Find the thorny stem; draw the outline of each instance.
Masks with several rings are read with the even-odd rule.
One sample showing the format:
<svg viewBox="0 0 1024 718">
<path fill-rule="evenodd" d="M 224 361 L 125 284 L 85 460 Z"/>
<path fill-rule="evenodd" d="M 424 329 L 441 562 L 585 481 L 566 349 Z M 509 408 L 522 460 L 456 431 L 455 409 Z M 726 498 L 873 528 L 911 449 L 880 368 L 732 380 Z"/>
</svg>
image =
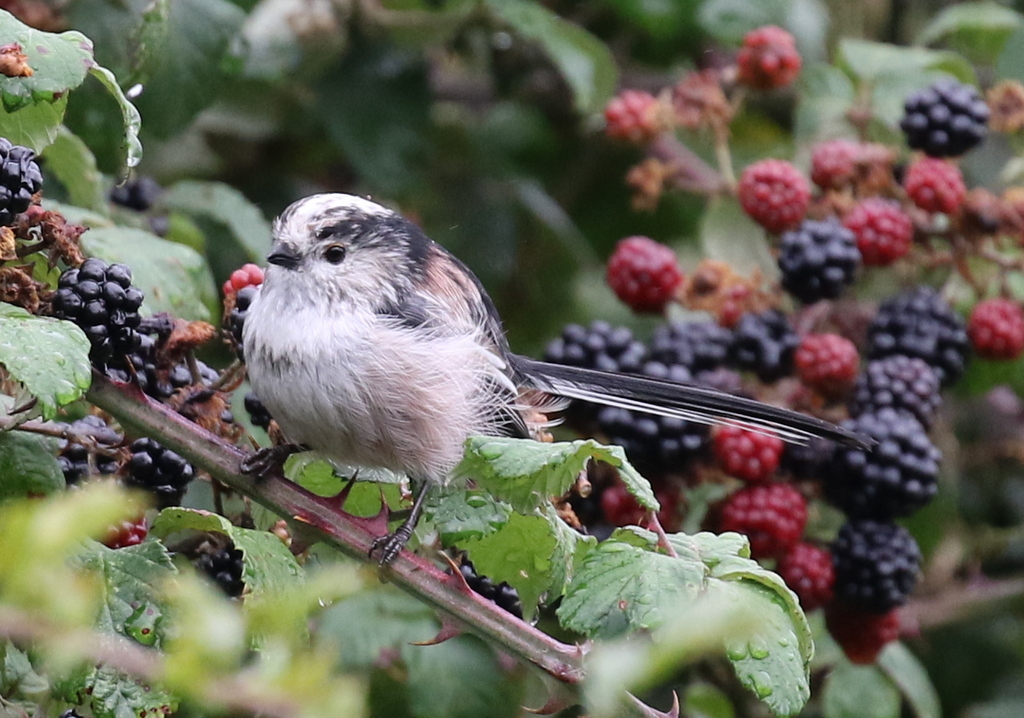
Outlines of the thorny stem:
<svg viewBox="0 0 1024 718">
<path fill-rule="evenodd" d="M 68 440 L 70 442 L 93 447 L 97 449 L 111 449 L 111 447 L 102 444 L 98 439 L 109 438 L 111 432 L 100 429 L 92 430 L 87 427 L 82 429 L 72 429 L 68 426 L 52 422 L 45 422 L 32 420 L 19 423 L 15 421 L 15 415 L 0 419 L 0 433 L 10 430 L 15 430 Z"/>
<path fill-rule="evenodd" d="M 117 385 L 95 372 L 87 399 L 112 415 L 121 423 L 157 440 L 210 474 L 213 478 L 292 522 L 308 528 L 315 536 L 348 556 L 366 562 L 372 543 L 386 530 L 381 519 L 358 519 L 342 511 L 336 499 L 315 496 L 277 473 L 257 479 L 239 472 L 239 464 L 244 455 L 239 449 L 146 396 L 134 386 Z M 562 643 L 510 615 L 492 603 L 480 597 L 453 590 L 445 580 L 447 575 L 430 561 L 409 552 L 402 552 L 386 570 L 386 578 L 397 586 L 517 659 L 537 667 L 563 684 L 575 688 L 584 678 L 583 653 L 580 647 Z"/>
</svg>

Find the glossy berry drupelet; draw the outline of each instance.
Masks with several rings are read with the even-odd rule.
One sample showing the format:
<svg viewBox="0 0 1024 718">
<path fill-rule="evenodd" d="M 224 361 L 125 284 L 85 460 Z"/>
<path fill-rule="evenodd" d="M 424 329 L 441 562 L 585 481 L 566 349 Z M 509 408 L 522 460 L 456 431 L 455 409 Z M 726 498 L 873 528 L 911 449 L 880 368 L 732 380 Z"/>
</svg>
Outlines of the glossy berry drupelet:
<svg viewBox="0 0 1024 718">
<path fill-rule="evenodd" d="M 178 454 L 165 448 L 151 438 L 141 438 L 131 444 L 131 457 L 127 465 L 126 485 L 151 492 L 155 496 L 157 507 L 164 508 L 180 504 L 188 484 L 195 478 L 195 471 L 192 465 Z"/>
<path fill-rule="evenodd" d="M 13 223 L 15 215 L 25 211 L 31 204 L 33 195 L 41 189 L 43 179 L 38 165 L 35 160 L 35 153 L 26 147 L 14 145 L 5 138 L 0 138 L 0 226 L 6 226 Z"/>
<path fill-rule="evenodd" d="M 636 312 L 660 313 L 673 298 L 683 276 L 674 252 L 669 247 L 642 236 L 634 236 L 620 240 L 608 261 L 606 271 L 606 281 L 618 298 Z"/>
<path fill-rule="evenodd" d="M 777 483 L 765 485 L 753 485 L 735 492 L 729 497 L 721 508 L 719 530 L 724 531 L 733 531 L 747 536 L 750 542 L 752 557 L 759 559 L 779 557 L 784 554 L 801 539 L 807 518 L 806 500 L 793 485 Z"/>
<path fill-rule="evenodd" d="M 664 117 L 665 113 L 660 106 L 659 100 L 650 93 L 639 90 L 625 90 L 608 102 L 604 114 L 606 123 L 605 132 L 611 138 L 638 144 L 643 144 L 653 139 L 667 127 Z"/>
<path fill-rule="evenodd" d="M 725 473 L 748 482 L 766 482 L 772 477 L 778 467 L 784 444 L 777 436 L 750 431 L 734 426 L 719 426 L 714 432 L 712 442 L 714 453 L 719 465 Z"/>
<path fill-rule="evenodd" d="M 805 220 L 798 229 L 783 233 L 780 244 L 778 262 L 782 277 L 781 282 L 784 289 L 801 302 L 808 304 L 824 299 L 836 299 L 852 283 L 861 260 L 853 233 L 831 216 L 823 221 Z"/>
<path fill-rule="evenodd" d="M 742 46 L 737 56 L 738 76 L 741 83 L 749 87 L 762 90 L 780 88 L 790 85 L 801 71 L 802 59 L 796 47 L 794 38 L 788 31 L 776 26 L 764 26 L 747 33 L 744 37 Z"/>
<path fill-rule="evenodd" d="M 588 328 L 577 324 L 565 325 L 561 336 L 551 341 L 545 349 L 544 360 L 554 363 L 613 372 L 640 373 L 648 357 L 646 348 L 643 343 L 635 339 L 631 331 L 625 327 L 615 327 L 604 321 L 596 320 Z"/>
<path fill-rule="evenodd" d="M 715 370 L 727 363 L 732 334 L 730 330 L 712 321 L 685 322 L 681 321 L 674 321 L 658 326 L 655 330 L 649 345 L 650 358 L 668 365 L 683 365 L 693 374 Z"/>
<path fill-rule="evenodd" d="M 908 253 L 911 246 L 913 235 L 913 224 L 910 218 L 896 202 L 877 197 L 870 197 L 858 203 L 846 216 L 843 221 L 844 225 L 853 232 L 863 263 L 867 266 L 887 266 Z"/>
<path fill-rule="evenodd" d="M 921 557 L 917 543 L 906 529 L 894 523 L 864 519 L 846 522 L 832 545 L 833 562 L 835 573 L 834 591 L 836 598 L 856 607 L 878 614 L 883 614 L 905 603 L 916 583 Z"/>
<path fill-rule="evenodd" d="M 766 159 L 750 165 L 743 171 L 737 189 L 738 197 L 744 211 L 756 222 L 770 232 L 777 233 L 796 227 L 804 218 L 810 199 L 810 189 L 802 174 L 791 164 L 782 160 Z"/>
<path fill-rule="evenodd" d="M 895 355 L 870 362 L 856 382 L 850 406 L 851 414 L 855 416 L 875 412 L 887 407 L 910 412 L 925 428 L 930 427 L 941 401 L 940 384 L 937 373 L 921 359 L 899 355 Z"/>
<path fill-rule="evenodd" d="M 959 156 L 981 143 L 987 133 L 987 125 L 990 113 L 988 105 L 973 86 L 963 84 L 951 78 L 942 78 L 928 87 L 910 94 L 905 100 L 904 113 L 900 125 L 906 136 L 908 147 L 920 150 L 933 157 Z"/>
<path fill-rule="evenodd" d="M 992 360 L 1011 360 L 1019 358 L 1024 351 L 1024 312 L 1019 303 L 1006 298 L 995 298 L 982 301 L 975 305 L 970 316 L 967 330 L 974 350 L 982 358 Z"/>
<path fill-rule="evenodd" d="M 244 570 L 244 563 L 242 550 L 230 546 L 215 551 L 202 553 L 192 562 L 196 569 L 208 576 L 229 597 L 235 598 L 242 595 L 245 587 L 243 578 Z"/>
<path fill-rule="evenodd" d="M 119 467 L 116 457 L 98 451 L 92 455 L 92 466 L 90 466 L 90 449 L 85 445 L 71 441 L 64 441 L 57 458 L 67 485 L 75 485 L 95 470 L 96 475 L 109 475 L 115 473 Z M 121 436 L 115 431 L 99 416 L 88 415 L 69 424 L 70 432 L 90 436 L 99 447 L 112 448 L 121 442 Z"/>
<path fill-rule="evenodd" d="M 796 371 L 802 383 L 826 398 L 841 398 L 848 393 L 857 377 L 859 365 L 859 354 L 857 348 L 849 339 L 835 334 L 808 334 L 803 337 L 795 354 Z"/>
<path fill-rule="evenodd" d="M 140 212 L 145 212 L 149 210 L 159 197 L 163 189 L 156 180 L 151 177 L 143 175 L 135 177 L 121 185 L 111 189 L 109 196 L 111 202 L 117 205 Z"/>
<path fill-rule="evenodd" d="M 478 575 L 473 564 L 468 559 L 464 559 L 459 567 L 460 572 L 470 589 L 479 594 L 485 599 L 494 603 L 507 612 L 521 619 L 523 615 L 521 602 L 517 591 L 506 582 L 496 583 L 488 577 Z"/>
<path fill-rule="evenodd" d="M 895 355 L 902 355 L 920 358 L 935 369 L 944 388 L 950 386 L 964 373 L 970 344 L 964 321 L 935 290 L 927 287 L 917 287 L 903 292 L 882 303 L 868 330 L 868 355 L 872 360 Z"/>
<path fill-rule="evenodd" d="M 852 663 L 860 665 L 872 664 L 886 645 L 899 637 L 900 627 L 899 612 L 895 609 L 882 614 L 865 611 L 842 601 L 834 601 L 825 607 L 826 626 L 832 636 Z"/>
<path fill-rule="evenodd" d="M 783 579 L 789 588 L 796 593 L 804 610 L 810 611 L 828 604 L 833 599 L 834 570 L 831 552 L 826 549 L 807 543 L 797 543 L 784 554 L 777 564 L 776 571 Z"/>
<path fill-rule="evenodd" d="M 812 152 L 810 176 L 813 182 L 823 189 L 841 189 L 849 184 L 854 180 L 857 170 L 857 163 L 860 153 L 860 145 L 854 141 L 843 139 L 837 139 L 820 143 L 814 147 Z"/>
<path fill-rule="evenodd" d="M 961 171 L 957 166 L 941 159 L 923 158 L 913 163 L 907 170 L 903 180 L 903 184 L 908 196 L 916 206 L 928 212 L 951 215 L 957 213 L 963 202 L 967 192 Z"/>
<path fill-rule="evenodd" d="M 837 446 L 824 478 L 826 497 L 850 516 L 883 519 L 906 516 L 928 504 L 937 492 L 937 482 L 941 453 L 928 437 L 924 427 L 910 413 L 890 408 L 883 408 L 875 412 L 866 413 L 844 423 L 845 427 L 878 442 L 871 450 Z"/>
<path fill-rule="evenodd" d="M 252 302 L 259 290 L 258 285 L 248 285 L 237 291 L 234 305 L 226 320 L 226 326 L 231 333 L 236 354 L 239 360 L 244 362 L 243 337 L 244 322 Z"/>
<path fill-rule="evenodd" d="M 789 323 L 785 315 L 777 310 L 769 310 L 762 313 L 747 313 L 742 316 L 734 328 L 732 342 L 730 346 L 730 361 L 739 369 L 754 372 L 762 381 L 772 382 L 792 373 L 796 349 L 800 340 Z"/>
<path fill-rule="evenodd" d="M 89 258 L 79 267 L 66 270 L 58 279 L 58 288 L 52 299 L 53 313 L 59 318 L 73 321 L 83 330 L 91 344 L 90 357 L 95 364 L 105 367 L 111 360 L 121 361 L 139 346 L 140 336 L 136 330 L 141 321 L 139 310 L 143 300 L 143 293 L 131 284 L 131 270 L 123 264 L 107 264 L 99 259 Z"/>
</svg>

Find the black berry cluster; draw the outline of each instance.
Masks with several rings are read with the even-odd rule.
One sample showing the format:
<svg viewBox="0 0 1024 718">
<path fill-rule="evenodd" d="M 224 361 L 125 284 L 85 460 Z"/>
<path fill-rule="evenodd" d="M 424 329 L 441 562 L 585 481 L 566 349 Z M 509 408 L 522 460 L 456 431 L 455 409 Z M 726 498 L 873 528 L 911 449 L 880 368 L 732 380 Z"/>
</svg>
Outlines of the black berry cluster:
<svg viewBox="0 0 1024 718">
<path fill-rule="evenodd" d="M 109 194 L 110 201 L 117 205 L 140 212 L 148 211 L 159 197 L 163 190 L 161 186 L 150 176 L 138 176 L 121 185 L 113 187 Z"/>
<path fill-rule="evenodd" d="M 870 362 L 857 380 L 850 406 L 852 415 L 857 416 L 861 414 L 874 412 L 886 407 L 908 411 L 925 427 L 930 427 L 935 414 L 941 403 L 940 384 L 937 373 L 920 358 L 895 355 Z"/>
<path fill-rule="evenodd" d="M 196 569 L 208 576 L 226 595 L 233 598 L 241 596 L 245 586 L 243 578 L 244 568 L 243 552 L 232 545 L 224 548 L 201 553 L 193 563 Z"/>
<path fill-rule="evenodd" d="M 521 601 L 516 590 L 506 582 L 496 583 L 486 576 L 478 576 L 472 563 L 464 558 L 460 566 L 460 571 L 468 586 L 484 598 L 495 603 L 499 607 L 519 618 L 523 617 Z"/>
<path fill-rule="evenodd" d="M 23 146 L 14 145 L 5 138 L 0 138 L 0 226 L 11 225 L 16 214 L 26 211 L 30 205 L 33 195 L 41 189 L 43 179 L 33 151 Z"/>
<path fill-rule="evenodd" d="M 945 157 L 958 156 L 977 146 L 985 137 L 990 113 L 988 105 L 973 86 L 961 83 L 951 78 L 944 78 L 921 90 L 910 94 L 905 101 L 905 113 L 900 125 L 906 136 L 907 144 L 913 149 L 921 150 L 933 157 Z"/>
<path fill-rule="evenodd" d="M 835 579 L 834 590 L 836 597 L 864 610 L 881 614 L 903 604 L 915 586 L 921 558 L 918 546 L 908 531 L 894 523 L 867 519 L 847 522 L 841 529 L 832 546 Z"/>
<path fill-rule="evenodd" d="M 809 304 L 822 299 L 835 299 L 852 283 L 861 260 L 853 232 L 845 227 L 834 216 L 822 221 L 806 220 L 796 229 L 782 234 L 778 260 L 783 288 L 801 302 Z"/>
<path fill-rule="evenodd" d="M 143 293 L 131 284 L 131 270 L 124 264 L 107 264 L 98 258 L 86 259 L 80 267 L 69 269 L 61 274 L 52 302 L 55 316 L 75 322 L 85 333 L 91 344 L 90 357 L 95 364 L 105 367 L 112 359 L 121 359 L 133 353 L 139 346 L 140 336 L 136 330 L 141 321 L 139 310 L 143 300 Z"/>
<path fill-rule="evenodd" d="M 669 366 L 678 365 L 686 367 L 695 376 L 701 373 L 715 370 L 727 363 L 729 356 L 729 348 L 732 341 L 732 331 L 712 321 L 688 322 L 674 321 L 656 327 L 649 345 L 651 359 Z"/>
<path fill-rule="evenodd" d="M 962 375 L 965 368 L 970 345 L 964 321 L 932 288 L 918 287 L 903 292 L 882 303 L 869 329 L 868 358 L 878 359 L 895 355 L 904 355 L 921 359 L 935 369 L 943 386 L 948 387 Z"/>
<path fill-rule="evenodd" d="M 127 465 L 126 483 L 130 486 L 142 489 L 155 495 L 158 508 L 164 508 L 180 504 L 188 484 L 195 478 L 195 470 L 189 462 L 176 453 L 165 448 L 151 438 L 141 438 L 131 444 L 131 457 Z"/>
<path fill-rule="evenodd" d="M 93 452 L 85 445 L 71 441 L 65 441 L 57 458 L 67 485 L 74 485 L 92 474 L 105 475 L 115 474 L 118 468 L 118 461 L 115 456 L 101 452 Z M 100 416 L 88 415 L 71 423 L 68 428 L 74 433 L 91 436 L 99 447 L 110 448 L 120 443 L 121 437 Z"/>
<path fill-rule="evenodd" d="M 680 470 L 686 462 L 707 447 L 709 438 L 709 428 L 705 425 L 695 423 L 676 418 L 650 415 L 616 407 L 602 407 L 597 414 L 598 427 L 611 444 L 622 446 L 631 462 L 649 476 Z"/>
<path fill-rule="evenodd" d="M 730 347 L 730 358 L 736 368 L 754 372 L 763 382 L 773 382 L 792 373 L 794 365 L 794 356 L 799 343 L 799 338 L 784 314 L 777 310 L 769 310 L 762 313 L 747 313 L 742 316 L 734 328 L 732 343 Z"/>
<path fill-rule="evenodd" d="M 909 515 L 927 504 L 935 496 L 941 454 L 928 437 L 923 426 L 909 413 L 887 407 L 871 413 L 866 413 L 845 423 L 848 428 L 875 440 L 877 444 L 870 450 L 847 447 L 836 447 L 832 460 L 824 474 L 826 497 L 850 516 L 884 519 Z"/>
<path fill-rule="evenodd" d="M 595 321 L 587 328 L 577 324 L 569 324 L 563 330 L 562 335 L 549 343 L 545 352 L 545 360 L 554 363 L 613 372 L 640 373 L 647 359 L 647 349 L 643 343 L 635 339 L 631 331 L 624 327 L 614 327 L 605 321 Z"/>
<path fill-rule="evenodd" d="M 252 424 L 265 430 L 268 430 L 272 418 L 266 407 L 254 392 L 248 392 L 244 398 L 244 406 L 250 417 Z"/>
<path fill-rule="evenodd" d="M 240 361 L 244 361 L 243 338 L 243 327 L 249 309 L 259 290 L 258 286 L 251 285 L 238 290 L 235 299 L 235 304 L 228 316 L 226 322 L 228 328 L 234 341 L 234 348 Z"/>
</svg>

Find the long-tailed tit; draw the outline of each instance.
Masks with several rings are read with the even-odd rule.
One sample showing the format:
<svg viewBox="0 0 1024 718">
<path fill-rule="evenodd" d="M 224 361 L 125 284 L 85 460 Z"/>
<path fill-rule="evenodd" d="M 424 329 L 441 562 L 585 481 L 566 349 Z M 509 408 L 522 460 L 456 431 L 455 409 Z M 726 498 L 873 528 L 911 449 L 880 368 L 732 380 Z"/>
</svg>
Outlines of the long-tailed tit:
<svg viewBox="0 0 1024 718">
<path fill-rule="evenodd" d="M 465 440 L 472 435 L 530 435 L 538 416 L 559 405 L 559 396 L 704 423 L 738 424 L 771 431 L 793 442 L 816 436 L 862 445 L 864 439 L 819 419 L 708 389 L 667 381 L 550 364 L 513 354 L 493 304 L 478 279 L 465 265 L 402 216 L 366 199 L 342 194 L 322 194 L 299 200 L 286 209 L 274 224 L 274 242 L 261 292 L 250 308 L 244 327 L 244 349 L 251 384 L 291 442 L 307 446 L 345 465 L 385 468 L 406 474 L 413 483 L 415 499 L 410 515 L 398 530 L 373 544 L 382 564 L 394 559 L 411 535 L 430 485 L 443 484 L 462 456 Z"/>
</svg>

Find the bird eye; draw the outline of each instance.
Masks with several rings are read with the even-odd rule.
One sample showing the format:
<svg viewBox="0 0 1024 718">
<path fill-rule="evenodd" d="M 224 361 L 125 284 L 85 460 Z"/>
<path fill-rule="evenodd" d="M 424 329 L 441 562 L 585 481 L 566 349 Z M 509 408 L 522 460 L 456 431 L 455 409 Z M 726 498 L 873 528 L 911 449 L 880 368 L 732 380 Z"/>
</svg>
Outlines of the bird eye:
<svg viewBox="0 0 1024 718">
<path fill-rule="evenodd" d="M 346 250 L 344 246 L 339 244 L 331 244 L 324 252 L 324 257 L 330 264 L 340 264 L 344 259 L 346 255 Z"/>
</svg>

